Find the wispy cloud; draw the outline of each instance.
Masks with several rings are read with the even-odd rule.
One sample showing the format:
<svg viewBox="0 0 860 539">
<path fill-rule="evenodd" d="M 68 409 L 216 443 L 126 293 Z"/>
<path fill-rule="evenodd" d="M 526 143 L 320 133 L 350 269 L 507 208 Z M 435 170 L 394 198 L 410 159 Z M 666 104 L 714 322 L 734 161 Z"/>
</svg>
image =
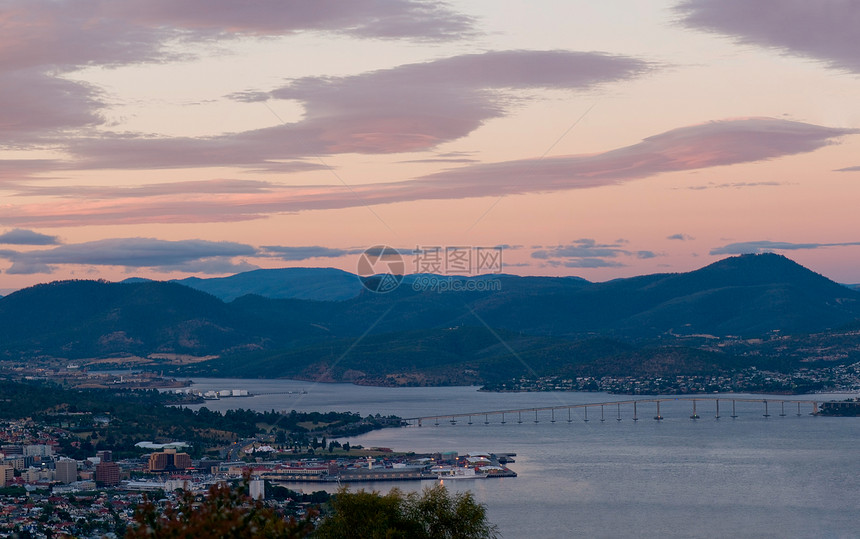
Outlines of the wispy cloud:
<svg viewBox="0 0 860 539">
<path fill-rule="evenodd" d="M 0 188 L 17 188 L 23 185 L 23 182 L 32 178 L 38 175 L 45 180 L 44 171 L 53 170 L 61 166 L 59 161 L 55 159 L 0 159 Z"/>
<path fill-rule="evenodd" d="M 860 25 L 860 3 L 852 0 L 757 0 L 753 2 L 746 0 L 686 0 L 675 8 L 682 16 L 683 24 L 689 27 L 732 36 L 743 42 L 777 49 L 784 53 L 822 60 L 833 67 L 860 73 L 860 34 L 857 30 Z"/>
<path fill-rule="evenodd" d="M 56 236 L 42 234 L 34 231 L 23 229 L 14 229 L 0 235 L 0 244 L 15 245 L 31 245 L 36 246 L 55 245 L 60 243 Z"/>
<path fill-rule="evenodd" d="M 856 172 L 860 171 L 860 166 L 850 166 L 852 167 L 847 167 L 838 169 L 835 171 L 840 172 Z"/>
<path fill-rule="evenodd" d="M 263 248 L 267 254 L 286 261 L 297 261 L 315 258 L 338 258 L 343 256 L 360 254 L 366 250 L 363 249 L 340 249 L 317 246 L 300 246 L 296 247 L 288 246 L 264 246 Z"/>
<path fill-rule="evenodd" d="M 207 273 L 224 273 L 228 271 L 241 271 L 254 268 L 246 263 L 232 263 L 234 257 L 253 256 L 258 250 L 251 246 L 232 242 L 216 242 L 201 240 L 170 241 L 151 238 L 117 238 L 82 243 L 62 245 L 55 248 L 20 252 L 12 251 L 0 251 L 0 257 L 12 261 L 12 266 L 5 271 L 10 274 L 52 273 L 57 265 L 120 266 L 127 268 L 150 268 L 160 271 L 191 271 Z"/>
<path fill-rule="evenodd" d="M 119 2 L 105 2 L 101 0 L 9 0 L 4 2 L 0 14 L 0 90 L 4 104 L 0 111 L 0 143 L 30 144 L 46 138 L 57 144 L 71 130 L 102 124 L 105 119 L 100 115 L 105 99 L 94 88 L 84 83 L 63 79 L 62 75 L 82 66 L 112 66 L 169 61 L 181 57 L 170 47 L 176 43 L 244 37 L 282 36 L 303 32 L 331 32 L 363 38 L 404 39 L 422 41 L 448 41 L 475 35 L 473 21 L 445 3 L 415 0 L 319 0 L 311 2 L 288 2 L 280 0 L 259 0 L 252 2 L 232 2 L 205 0 L 130 0 Z"/>
<path fill-rule="evenodd" d="M 319 258 L 335 258 L 363 253 L 366 249 L 351 248 L 341 249 L 316 246 L 284 246 L 272 245 L 259 247 L 235 242 L 216 242 L 196 239 L 172 241 L 153 238 L 113 238 L 96 241 L 62 245 L 53 248 L 21 251 L 11 250 L 0 250 L 0 257 L 13 263 L 5 273 L 14 274 L 54 273 L 59 266 L 68 265 L 97 266 L 120 266 L 129 271 L 144 268 L 163 273 L 178 272 L 213 274 L 235 273 L 259 268 L 248 260 L 259 259 L 298 261 Z M 35 245 L 44 246 L 59 244 L 56 238 L 31 231 L 17 229 L 0 235 L 0 244 Z M 402 250 L 401 255 L 411 254 L 412 250 Z"/>
<path fill-rule="evenodd" d="M 140 198 L 192 194 L 242 194 L 265 193 L 283 187 L 266 181 L 254 180 L 216 179 L 212 180 L 203 180 L 159 183 L 128 187 L 108 186 L 53 186 L 26 184 L 9 184 L 10 189 L 14 187 L 16 196 L 46 196 L 100 199 Z"/>
<path fill-rule="evenodd" d="M 59 136 L 64 130 L 80 128 L 100 124 L 103 120 L 99 113 L 102 106 L 98 90 L 84 83 L 70 81 L 32 69 L 23 69 L 10 71 L 0 71 L 0 93 L 3 97 L 3 105 L 0 109 L 0 144 L 20 144 L 33 143 L 46 136 Z M 0 36 L 0 50 L 2 50 L 4 38 Z M 2 18 L 0 14 L 0 28 L 2 28 Z"/>
<path fill-rule="evenodd" d="M 114 65 L 163 60 L 171 56 L 164 46 L 171 40 L 184 39 L 189 41 L 236 36 L 277 36 L 310 31 L 334 32 L 362 37 L 428 40 L 450 40 L 473 35 L 473 20 L 453 10 L 447 3 L 412 0 L 319 0 L 311 2 L 260 0 L 244 2 L 201 0 L 128 0 L 121 2 L 105 2 L 101 0 L 9 0 L 4 2 L 0 22 L 4 31 L 0 36 L 0 67 L 16 69 L 43 66 L 62 68 L 85 65 Z"/>
<path fill-rule="evenodd" d="M 466 167 L 434 174 L 415 181 L 423 187 L 455 190 L 475 196 L 547 191 L 615 184 L 663 173 L 752 162 L 812 151 L 832 143 L 834 138 L 859 133 L 860 129 L 841 129 L 771 118 L 744 118 L 712 122 L 680 128 L 649 137 L 637 144 L 598 154 L 565 156 L 540 159 L 536 158 Z"/>
<path fill-rule="evenodd" d="M 438 158 L 417 159 L 402 161 L 400 163 L 454 163 L 458 164 L 467 163 L 474 163 L 479 161 L 477 159 L 463 158 Z"/>
<path fill-rule="evenodd" d="M 618 261 L 596 258 L 577 258 L 579 259 L 563 260 L 548 260 L 547 264 L 554 267 L 577 268 L 586 268 L 590 269 L 597 268 L 620 267 L 624 267 L 627 265 Z"/>
<path fill-rule="evenodd" d="M 721 247 L 715 248 L 710 251 L 710 255 L 718 255 L 755 254 L 767 252 L 786 250 L 805 250 L 829 247 L 860 246 L 860 242 L 815 243 L 797 243 L 760 240 L 758 241 L 753 241 L 732 243 Z"/>
<path fill-rule="evenodd" d="M 423 151 L 468 135 L 489 119 L 504 116 L 511 105 L 510 91 L 540 88 L 582 90 L 603 83 L 633 78 L 652 68 L 645 62 L 635 58 L 590 52 L 512 50 L 471 54 L 412 64 L 345 77 L 304 77 L 269 92 L 251 91 L 233 95 L 233 99 L 250 102 L 284 99 L 300 102 L 304 109 L 304 117 L 298 122 L 238 133 L 204 138 L 158 138 L 124 135 L 79 138 L 66 145 L 77 167 L 87 169 L 116 168 L 165 168 L 207 166 L 235 166 L 282 172 L 280 160 L 346 153 L 383 154 Z"/>
<path fill-rule="evenodd" d="M 471 18 L 454 11 L 448 3 L 416 0 L 316 0 L 312 2 L 285 2 L 281 0 L 258 0 L 252 3 L 216 2 L 209 0 L 188 0 L 181 2 L 166 0 L 134 0 L 126 3 L 120 8 L 123 16 L 151 27 L 167 25 L 183 28 L 195 34 L 223 34 L 280 35 L 310 30 L 345 33 L 360 37 L 444 41 L 470 36 L 475 32 Z"/>
<path fill-rule="evenodd" d="M 532 258 L 542 259 L 561 258 L 613 258 L 622 255 L 629 254 L 629 251 L 620 248 L 619 244 L 598 244 L 595 240 L 588 238 L 584 238 L 575 241 L 568 245 L 557 246 L 552 248 L 537 250 L 531 253 Z"/>
<path fill-rule="evenodd" d="M 566 245 L 562 245 L 534 250 L 531 254 L 532 259 L 545 260 L 548 265 L 557 267 L 578 268 L 591 268 L 622 267 L 628 265 L 621 260 L 625 258 L 650 259 L 661 255 L 649 250 L 633 251 L 623 248 L 624 243 L 617 243 L 599 244 L 594 239 L 583 238 Z"/>
<path fill-rule="evenodd" d="M 5 207 L 0 216 L 0 225 L 39 227 L 89 224 L 233 221 L 255 219 L 273 213 L 342 208 L 430 199 L 451 199 L 547 192 L 613 185 L 665 173 L 759 161 L 812 151 L 834 143 L 839 137 L 859 133 L 858 129 L 833 128 L 772 118 L 747 118 L 713 122 L 676 129 L 650 137 L 637 144 L 593 155 L 574 155 L 520 160 L 467 166 L 399 182 L 354 185 L 347 189 L 340 185 L 282 187 L 262 193 L 229 193 L 213 197 L 205 193 L 177 196 L 131 197 L 103 200 L 64 201 L 62 205 L 45 203 Z"/>
<path fill-rule="evenodd" d="M 781 182 L 771 181 L 764 181 L 760 182 L 733 182 L 719 183 L 712 182 L 702 185 L 697 185 L 687 186 L 686 189 L 693 190 L 724 189 L 738 189 L 752 187 L 771 187 L 785 185 Z"/>
<path fill-rule="evenodd" d="M 676 233 L 678 234 L 673 234 L 667 237 L 666 239 L 673 240 L 686 241 L 690 241 L 694 239 L 696 239 L 691 236 L 683 233 Z"/>
</svg>

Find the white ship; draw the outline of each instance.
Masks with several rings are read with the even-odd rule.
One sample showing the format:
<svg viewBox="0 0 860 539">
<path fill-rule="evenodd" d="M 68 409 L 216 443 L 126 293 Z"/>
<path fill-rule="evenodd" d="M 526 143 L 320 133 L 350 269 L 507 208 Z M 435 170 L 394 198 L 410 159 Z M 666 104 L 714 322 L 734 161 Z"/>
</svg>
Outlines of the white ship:
<svg viewBox="0 0 860 539">
<path fill-rule="evenodd" d="M 468 467 L 433 467 L 430 472 L 436 474 L 437 478 L 443 480 L 477 479 L 481 479 L 486 478 L 486 474 L 480 474 L 476 473 L 475 469 Z"/>
</svg>

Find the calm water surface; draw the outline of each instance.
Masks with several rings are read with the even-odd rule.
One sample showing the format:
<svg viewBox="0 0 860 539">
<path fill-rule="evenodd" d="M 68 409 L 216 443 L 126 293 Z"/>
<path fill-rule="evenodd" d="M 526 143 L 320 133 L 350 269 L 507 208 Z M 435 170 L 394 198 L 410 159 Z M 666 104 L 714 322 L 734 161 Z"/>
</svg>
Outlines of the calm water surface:
<svg viewBox="0 0 860 539">
<path fill-rule="evenodd" d="M 623 407 L 622 421 L 616 421 L 616 406 L 605 407 L 606 422 L 599 422 L 599 409 L 589 409 L 589 422 L 583 422 L 582 410 L 575 410 L 569 424 L 566 412 L 556 412 L 556 422 L 551 424 L 549 412 L 539 414 L 537 425 L 533 413 L 523 415 L 522 425 L 511 415 L 503 426 L 499 417 L 474 416 L 474 425 L 426 422 L 424 426 L 377 431 L 349 440 L 367 446 L 387 446 L 399 451 L 515 452 L 517 478 L 449 482 L 449 488 L 471 490 L 488 509 L 489 516 L 506 538 L 535 537 L 652 537 L 656 538 L 725 537 L 775 538 L 792 537 L 827 538 L 860 538 L 860 419 L 812 417 L 806 404 L 796 417 L 796 404 L 786 406 L 786 416 L 781 418 L 779 404 L 769 403 L 770 418 L 764 418 L 762 403 L 737 403 L 738 419 L 729 419 L 731 402 L 721 401 L 721 419 L 714 419 L 714 403 L 698 403 L 699 420 L 690 420 L 690 402 L 662 403 L 663 422 L 653 421 L 654 404 L 640 404 L 638 422 L 632 421 L 632 408 Z M 253 393 L 294 391 L 298 393 L 210 401 L 205 404 L 211 409 L 248 408 L 258 410 L 345 411 L 406 417 L 621 400 L 630 397 L 593 393 L 482 393 L 473 388 L 378 388 L 278 380 L 197 379 L 194 389 L 247 389 Z M 421 489 L 421 483 L 396 483 L 403 490 Z M 388 490 L 393 484 L 373 483 L 376 490 Z M 311 491 L 315 486 L 306 484 L 296 486 Z M 821 396 L 796 398 L 826 400 Z"/>
</svg>

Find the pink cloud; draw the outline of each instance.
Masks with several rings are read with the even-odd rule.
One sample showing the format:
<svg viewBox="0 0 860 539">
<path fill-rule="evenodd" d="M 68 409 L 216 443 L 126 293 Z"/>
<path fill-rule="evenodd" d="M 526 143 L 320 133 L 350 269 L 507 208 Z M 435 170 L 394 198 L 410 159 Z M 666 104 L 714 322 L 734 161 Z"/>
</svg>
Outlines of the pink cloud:
<svg viewBox="0 0 860 539">
<path fill-rule="evenodd" d="M 712 122 L 680 128 L 649 137 L 637 144 L 593 155 L 568 155 L 541 159 L 537 158 L 468 166 L 400 182 L 343 186 L 301 186 L 274 188 L 265 192 L 228 193 L 214 197 L 201 188 L 199 194 L 94 200 L 66 201 L 58 205 L 48 203 L 0 207 L 0 225 L 43 227 L 92 224 L 205 222 L 255 219 L 274 213 L 340 208 L 431 199 L 453 199 L 543 192 L 596 187 L 621 183 L 665 173 L 759 161 L 812 151 L 830 144 L 840 137 L 860 133 L 859 129 L 841 129 L 771 118 L 747 118 Z"/>
<path fill-rule="evenodd" d="M 686 0 L 675 9 L 683 15 L 683 23 L 690 27 L 733 36 L 742 42 L 775 48 L 787 53 L 821 60 L 834 67 L 860 73 L 860 3 L 852 0 L 755 0 Z"/>
<path fill-rule="evenodd" d="M 26 251 L 0 250 L 0 259 L 10 260 L 13 264 L 6 270 L 7 274 L 53 273 L 57 265 L 70 264 L 101 266 L 123 266 L 127 268 L 152 268 L 160 272 L 190 271 L 221 274 L 229 272 L 244 271 L 258 268 L 244 261 L 234 262 L 233 258 L 256 256 L 260 250 L 249 245 L 233 242 L 217 242 L 202 240 L 184 240 L 174 241 L 138 237 L 134 238 L 114 238 L 75 244 L 61 245 L 53 248 Z"/>
<path fill-rule="evenodd" d="M 103 121 L 97 112 L 101 107 L 97 90 L 83 83 L 69 81 L 46 74 L 33 69 L 22 69 L 0 73 L 0 95 L 4 101 L 0 112 L 0 143 L 14 142 L 20 144 L 68 129 L 72 129 L 99 124 Z"/>
<path fill-rule="evenodd" d="M 640 59 L 589 52 L 551 51 L 499 51 L 465 55 L 338 78 L 311 77 L 298 79 L 269 93 L 252 92 L 235 97 L 298 100 L 306 109 L 305 119 L 297 123 L 221 136 L 194 138 L 160 138 L 131 133 L 97 136 L 88 128 L 102 124 L 103 96 L 91 86 L 59 78 L 62 73 L 86 65 L 114 65 L 171 60 L 175 56 L 164 48 L 171 40 L 222 39 L 237 35 L 279 35 L 303 31 L 330 31 L 370 37 L 414 38 L 424 40 L 452 39 L 472 32 L 472 21 L 444 3 L 409 0 L 319 0 L 315 2 L 272 0 L 239 3 L 234 0 L 131 0 L 123 2 L 100 0 L 11 0 L 0 14 L 0 87 L 5 105 L 0 111 L 0 142 L 20 147 L 51 146 L 72 156 L 66 163 L 52 163 L 44 169 L 123 169 L 228 166 L 275 172 L 304 170 L 296 158 L 335 153 L 389 153 L 421 151 L 467 135 L 488 120 L 505 115 L 511 96 L 499 91 L 538 88 L 583 89 L 602 83 L 632 78 L 653 67 Z"/>
<path fill-rule="evenodd" d="M 166 60 L 163 44 L 170 39 L 200 39 L 210 37 L 228 37 L 232 34 L 265 35 L 281 35 L 305 31 L 329 31 L 371 37 L 441 40 L 454 39 L 473 32 L 471 19 L 454 11 L 446 3 L 409 0 L 257 0 L 250 2 L 231 0 L 129 0 L 118 2 L 107 0 L 11 0 L 4 2 L 0 18 L 0 70 L 45 66 L 65 68 L 90 64 L 107 65 Z"/>
<path fill-rule="evenodd" d="M 216 179 L 210 180 L 168 182 L 129 187 L 101 186 L 46 186 L 26 184 L 16 184 L 11 186 L 16 190 L 16 196 L 45 196 L 79 198 L 84 197 L 91 199 L 109 199 L 169 196 L 193 193 L 198 194 L 264 193 L 280 187 L 267 181 L 250 180 Z"/>
<path fill-rule="evenodd" d="M 833 247 L 860 246 L 860 242 L 817 243 L 798 243 L 764 240 L 750 241 L 733 243 L 712 249 L 710 255 L 730 255 L 754 253 L 759 253 L 790 250 L 807 250 Z"/>
<path fill-rule="evenodd" d="M 253 2 L 239 2 L 232 0 L 134 0 L 121 3 L 110 3 L 108 10 L 114 12 L 120 17 L 129 18 L 151 26 L 172 25 L 195 31 L 273 35 L 310 30 L 341 32 L 363 37 L 382 38 L 403 38 L 433 40 L 446 40 L 459 38 L 474 33 L 471 19 L 452 10 L 449 3 L 408 0 L 315 0 L 311 2 L 296 0 L 257 0 Z"/>
<path fill-rule="evenodd" d="M 0 7 L 0 93 L 3 97 L 3 106 L 0 110 L 0 143 L 63 142 L 43 138 L 59 129 L 74 129 L 103 123 L 98 113 L 103 104 L 95 91 L 87 85 L 62 79 L 61 74 L 82 66 L 97 65 L 111 66 L 147 62 L 161 62 L 176 59 L 177 53 L 166 50 L 165 43 L 178 40 L 227 39 L 239 35 L 282 35 L 305 31 L 337 32 L 359 36 L 443 41 L 473 34 L 471 19 L 456 12 L 445 3 L 408 0 L 259 0 L 250 3 L 233 0 L 130 0 L 119 2 L 104 0 L 8 0 Z M 206 147 L 217 152 L 219 144 L 210 142 Z"/>
<path fill-rule="evenodd" d="M 4 3 L 3 10 L 0 14 L 0 70 L 26 69 L 30 68 L 67 70 L 76 66 L 92 64 L 106 65 L 155 60 L 162 56 L 161 44 L 174 33 L 167 28 L 154 28 L 142 26 L 129 19 L 109 16 L 103 7 L 112 5 L 100 0 L 11 0 Z"/>
<path fill-rule="evenodd" d="M 440 144 L 466 136 L 490 119 L 503 116 L 509 106 L 510 96 L 499 91 L 538 88 L 581 90 L 603 83 L 636 77 L 651 68 L 646 62 L 633 58 L 603 54 L 565 51 L 527 51 L 515 50 L 466 55 L 337 78 L 310 77 L 299 79 L 269 93 L 249 92 L 232 97 L 247 101 L 259 101 L 271 98 L 297 100 L 305 107 L 305 117 L 297 123 L 210 138 L 145 138 L 132 135 L 97 138 L 80 138 L 68 142 L 68 150 L 76 157 L 75 166 L 84 169 L 107 168 L 161 168 L 211 166 L 236 166 L 280 169 L 277 159 L 291 159 L 324 154 L 351 153 L 383 154 L 429 150 Z"/>
<path fill-rule="evenodd" d="M 483 196 L 592 187 L 624 182 L 657 174 L 764 160 L 811 151 L 832 143 L 832 138 L 859 133 L 859 129 L 840 129 L 770 118 L 747 118 L 713 122 L 680 128 L 649 137 L 637 144 L 594 155 L 563 156 L 543 159 L 531 159 L 473 166 L 435 174 L 415 181 L 422 186 L 434 186 L 441 191 L 454 188 L 464 196 Z"/>
<path fill-rule="evenodd" d="M 35 174 L 54 169 L 57 165 L 56 160 L 46 159 L 10 159 L 4 160 L 0 159 L 0 187 L 5 187 L 7 186 L 16 188 L 20 186 L 22 180 L 31 178 Z"/>
</svg>

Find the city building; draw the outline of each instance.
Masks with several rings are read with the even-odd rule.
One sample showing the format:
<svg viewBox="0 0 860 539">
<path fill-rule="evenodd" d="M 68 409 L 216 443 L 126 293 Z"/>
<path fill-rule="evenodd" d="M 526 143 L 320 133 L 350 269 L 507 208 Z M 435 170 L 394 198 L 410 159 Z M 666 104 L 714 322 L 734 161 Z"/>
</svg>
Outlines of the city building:
<svg viewBox="0 0 860 539">
<path fill-rule="evenodd" d="M 0 487 L 4 487 L 10 482 L 14 479 L 14 469 L 12 466 L 4 465 L 0 465 Z"/>
<path fill-rule="evenodd" d="M 36 462 L 35 457 L 31 456 L 17 456 L 17 455 L 11 458 L 7 455 L 5 462 L 6 465 L 10 465 L 16 470 L 22 471 L 31 466 Z"/>
<path fill-rule="evenodd" d="M 98 486 L 114 486 L 119 484 L 120 480 L 120 469 L 118 464 L 114 462 L 109 461 L 107 462 L 101 462 L 96 466 L 95 477 L 95 481 Z"/>
<path fill-rule="evenodd" d="M 34 483 L 42 481 L 48 482 L 54 480 L 54 470 L 31 467 L 21 473 L 21 477 L 28 483 Z"/>
<path fill-rule="evenodd" d="M 4 454 L 6 458 L 8 458 L 19 455 L 23 456 L 23 446 L 19 445 L 4 445 L 0 447 L 0 453 Z"/>
<path fill-rule="evenodd" d="M 252 479 L 249 484 L 249 494 L 252 499 L 259 500 L 265 499 L 265 492 L 264 481 L 260 479 Z"/>
<path fill-rule="evenodd" d="M 162 452 L 157 452 L 150 455 L 148 466 L 148 471 L 153 472 L 167 472 L 187 469 L 192 466 L 191 457 L 186 453 L 177 453 L 175 448 L 167 448 Z"/>
<path fill-rule="evenodd" d="M 77 480 L 78 473 L 77 470 L 77 461 L 70 459 L 59 459 L 55 465 L 55 479 L 61 483 L 68 484 Z"/>
<path fill-rule="evenodd" d="M 23 447 L 23 456 L 42 457 L 49 457 L 53 456 L 53 449 L 50 445 L 42 444 L 31 444 Z"/>
</svg>

